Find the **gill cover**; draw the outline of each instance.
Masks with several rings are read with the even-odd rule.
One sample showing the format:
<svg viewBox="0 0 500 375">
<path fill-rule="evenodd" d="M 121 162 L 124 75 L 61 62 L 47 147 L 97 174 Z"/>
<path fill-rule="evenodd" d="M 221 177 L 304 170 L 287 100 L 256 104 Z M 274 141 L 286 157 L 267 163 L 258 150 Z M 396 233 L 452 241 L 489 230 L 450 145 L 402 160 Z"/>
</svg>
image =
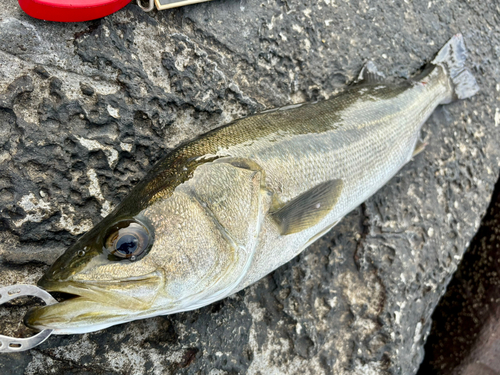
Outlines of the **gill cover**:
<svg viewBox="0 0 500 375">
<path fill-rule="evenodd" d="M 221 158 L 216 161 L 199 166 L 190 180 L 178 186 L 171 199 L 154 202 L 144 213 L 153 222 L 158 223 L 156 227 L 158 247 L 154 248 L 149 256 L 157 256 L 157 260 L 165 265 L 165 298 L 177 301 L 172 312 L 184 311 L 201 307 L 231 294 L 246 274 L 251 264 L 266 210 L 269 205 L 269 195 L 264 186 L 263 173 L 259 166 L 250 160 L 235 158 Z M 164 216 L 165 211 L 173 213 L 168 218 Z M 162 249 L 170 249 L 159 254 L 155 251 Z"/>
</svg>

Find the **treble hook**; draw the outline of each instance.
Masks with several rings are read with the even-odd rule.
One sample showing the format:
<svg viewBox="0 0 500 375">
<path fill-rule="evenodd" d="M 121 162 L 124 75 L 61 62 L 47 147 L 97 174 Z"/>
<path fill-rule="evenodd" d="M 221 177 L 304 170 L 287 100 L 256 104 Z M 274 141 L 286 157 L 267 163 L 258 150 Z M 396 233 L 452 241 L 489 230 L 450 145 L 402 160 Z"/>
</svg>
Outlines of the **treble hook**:
<svg viewBox="0 0 500 375">
<path fill-rule="evenodd" d="M 41 299 L 48 305 L 58 303 L 49 293 L 33 285 L 19 284 L 0 288 L 0 305 L 1 305 L 15 298 L 26 296 L 33 296 Z M 26 338 L 16 338 L 8 336 L 0 335 L 0 352 L 8 353 L 28 350 L 42 343 L 52 334 L 53 330 L 51 329 L 45 329 L 33 336 Z"/>
</svg>

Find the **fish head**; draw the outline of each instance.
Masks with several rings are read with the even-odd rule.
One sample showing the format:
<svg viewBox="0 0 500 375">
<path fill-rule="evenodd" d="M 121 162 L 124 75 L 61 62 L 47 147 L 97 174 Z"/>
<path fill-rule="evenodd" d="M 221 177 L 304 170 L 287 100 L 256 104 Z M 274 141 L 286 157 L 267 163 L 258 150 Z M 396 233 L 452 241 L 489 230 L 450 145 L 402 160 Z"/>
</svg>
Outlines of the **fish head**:
<svg viewBox="0 0 500 375">
<path fill-rule="evenodd" d="M 83 333 L 100 329 L 129 320 L 150 310 L 164 285 L 163 271 L 147 256 L 154 247 L 154 228 L 145 216 L 129 217 L 111 215 L 83 236 L 58 259 L 38 282 L 39 287 L 62 296 L 63 302 L 30 310 L 25 318 L 25 324 L 38 329 L 53 329 L 59 333 Z"/>
<path fill-rule="evenodd" d="M 39 329 L 51 329 L 60 334 L 91 332 L 128 321 L 194 309 L 211 303 L 232 293 L 242 280 L 249 268 L 258 239 L 258 232 L 263 219 L 263 202 L 268 196 L 261 191 L 261 172 L 224 163 L 200 166 L 192 178 L 179 186 L 170 194 L 149 200 L 137 214 L 129 215 L 131 203 L 137 201 L 145 192 L 132 193 L 116 210 L 83 236 L 59 258 L 39 281 L 37 285 L 48 291 L 68 294 L 74 297 L 53 305 L 34 308 L 25 317 L 26 325 Z"/>
</svg>

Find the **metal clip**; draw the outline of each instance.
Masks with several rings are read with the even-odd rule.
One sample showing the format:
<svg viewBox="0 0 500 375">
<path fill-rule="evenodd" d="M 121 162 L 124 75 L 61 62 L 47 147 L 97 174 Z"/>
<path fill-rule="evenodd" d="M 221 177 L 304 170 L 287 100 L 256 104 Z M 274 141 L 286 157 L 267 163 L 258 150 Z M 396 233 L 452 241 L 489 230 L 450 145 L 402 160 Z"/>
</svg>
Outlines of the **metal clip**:
<svg viewBox="0 0 500 375">
<path fill-rule="evenodd" d="M 17 338 L 0 335 L 0 352 L 8 353 L 17 352 L 28 350 L 40 344 L 48 338 L 52 334 L 53 330 L 51 329 L 46 329 L 28 338 Z M 23 296 L 34 296 L 40 298 L 48 305 L 58 303 L 49 293 L 33 285 L 27 285 L 21 284 L 19 285 L 14 285 L 0 288 L 0 305 L 14 299 Z"/>
<path fill-rule="evenodd" d="M 154 0 L 149 0 L 149 4 L 148 7 L 144 7 L 141 0 L 136 0 L 137 4 L 143 11 L 148 12 L 152 11 L 154 8 Z"/>
</svg>

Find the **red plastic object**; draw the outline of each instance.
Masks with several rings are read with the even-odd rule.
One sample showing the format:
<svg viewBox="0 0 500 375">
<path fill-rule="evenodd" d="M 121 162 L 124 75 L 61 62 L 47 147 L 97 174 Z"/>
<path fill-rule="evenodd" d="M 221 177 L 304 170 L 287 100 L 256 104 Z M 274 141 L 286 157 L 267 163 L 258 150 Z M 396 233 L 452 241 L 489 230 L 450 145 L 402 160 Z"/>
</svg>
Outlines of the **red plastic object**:
<svg viewBox="0 0 500 375">
<path fill-rule="evenodd" d="M 48 21 L 71 22 L 87 21 L 103 17 L 115 12 L 127 5 L 132 0 L 18 0 L 19 4 L 25 13 L 35 18 Z"/>
</svg>

